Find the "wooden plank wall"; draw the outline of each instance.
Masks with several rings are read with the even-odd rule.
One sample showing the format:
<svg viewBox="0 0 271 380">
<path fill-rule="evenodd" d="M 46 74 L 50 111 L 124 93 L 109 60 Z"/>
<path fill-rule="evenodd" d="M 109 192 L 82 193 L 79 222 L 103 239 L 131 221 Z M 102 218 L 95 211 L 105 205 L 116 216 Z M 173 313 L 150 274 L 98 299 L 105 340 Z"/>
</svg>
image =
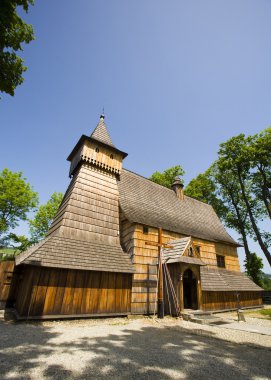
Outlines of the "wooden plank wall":
<svg viewBox="0 0 271 380">
<path fill-rule="evenodd" d="M 207 311 L 218 310 L 232 309 L 236 309 L 238 305 L 237 302 L 236 292 L 206 292 L 202 291 L 202 306 L 203 310 Z M 240 307 L 246 307 L 261 306 L 262 304 L 261 292 L 239 292 L 240 302 Z"/>
<path fill-rule="evenodd" d="M 136 272 L 133 277 L 132 300 L 132 313 L 137 314 L 146 314 L 153 313 L 155 307 L 156 295 L 157 273 L 158 251 L 157 247 L 144 244 L 147 241 L 158 242 L 158 232 L 157 228 L 149 227 L 148 235 L 143 233 L 143 225 L 138 224 L 130 225 L 129 237 L 130 241 L 130 249 L 133 255 L 133 262 L 135 266 Z M 220 244 L 199 239 L 193 238 L 193 242 L 195 246 L 200 246 L 200 253 L 201 259 L 209 265 L 217 267 L 216 254 L 220 254 L 225 255 L 226 261 L 226 269 L 240 271 L 239 261 L 236 248 L 226 244 Z M 167 242 L 170 240 L 179 239 L 185 236 L 183 235 L 168 231 L 163 231 L 163 242 Z"/>
<path fill-rule="evenodd" d="M 0 262 L 0 308 L 1 308 L 5 307 L 6 301 L 8 301 L 12 296 L 11 292 L 13 275 L 14 269 L 14 261 L 12 260 L 10 261 L 6 261 Z"/>
<path fill-rule="evenodd" d="M 131 309 L 131 297 L 132 275 L 130 274 L 103 272 L 95 272 L 78 270 L 56 269 L 28 266 L 24 266 L 21 276 L 22 279 L 19 285 L 19 290 L 16 301 L 15 307 L 19 315 L 25 317 L 60 316 L 105 315 L 113 315 L 128 314 Z"/>
<path fill-rule="evenodd" d="M 220 255 L 225 256 L 225 262 L 227 270 L 240 271 L 240 266 L 236 247 L 229 245 L 220 243 L 210 242 L 199 239 L 193 238 L 193 242 L 195 246 L 200 246 L 200 254 L 201 258 L 204 262 L 210 266 L 214 266 L 217 267 L 216 255 Z"/>
<path fill-rule="evenodd" d="M 121 173 L 122 165 L 122 155 L 109 147 L 105 147 L 101 145 L 97 142 L 98 143 L 91 142 L 86 140 L 83 145 L 76 153 L 72 159 L 70 170 L 71 174 L 81 160 L 82 159 L 111 171 L 115 172 L 119 174 Z M 96 152 L 96 148 L 98 148 L 99 152 Z"/>
</svg>

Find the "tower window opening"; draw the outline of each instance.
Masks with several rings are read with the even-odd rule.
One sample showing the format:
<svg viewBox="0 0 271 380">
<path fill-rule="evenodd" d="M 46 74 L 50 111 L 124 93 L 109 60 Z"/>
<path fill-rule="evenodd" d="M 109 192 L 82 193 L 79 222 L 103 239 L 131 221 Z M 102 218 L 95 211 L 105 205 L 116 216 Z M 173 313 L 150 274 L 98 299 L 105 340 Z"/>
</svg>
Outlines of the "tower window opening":
<svg viewBox="0 0 271 380">
<path fill-rule="evenodd" d="M 97 152 L 95 153 L 99 153 L 99 148 L 97 146 L 95 151 Z"/>
<path fill-rule="evenodd" d="M 143 226 L 143 232 L 144 234 L 148 234 L 149 230 L 147 226 Z"/>
<path fill-rule="evenodd" d="M 221 268 L 225 268 L 225 257 L 221 255 L 216 255 L 217 261 L 217 266 Z"/>
<path fill-rule="evenodd" d="M 113 159 L 114 157 L 112 153 L 110 156 L 110 159 Z"/>
</svg>

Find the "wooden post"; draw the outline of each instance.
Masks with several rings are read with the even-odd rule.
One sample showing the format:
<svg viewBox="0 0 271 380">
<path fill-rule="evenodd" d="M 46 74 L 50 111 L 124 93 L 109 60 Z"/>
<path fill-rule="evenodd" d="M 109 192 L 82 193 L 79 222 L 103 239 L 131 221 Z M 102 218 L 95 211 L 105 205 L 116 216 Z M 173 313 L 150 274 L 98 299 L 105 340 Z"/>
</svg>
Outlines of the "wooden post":
<svg viewBox="0 0 271 380">
<path fill-rule="evenodd" d="M 163 275 L 162 256 L 161 252 L 162 244 L 162 228 L 158 228 L 158 259 L 159 265 L 158 284 L 158 314 L 157 312 L 158 318 L 164 319 L 164 308 L 163 289 Z"/>
<path fill-rule="evenodd" d="M 174 247 L 163 243 L 162 240 L 162 228 L 158 228 L 158 243 L 145 241 L 146 246 L 147 245 L 157 246 L 158 248 L 158 312 L 157 314 L 158 318 L 164 318 L 164 308 L 163 289 L 163 268 L 162 257 L 162 253 L 161 251 L 162 247 L 167 248 L 172 248 Z"/>
</svg>

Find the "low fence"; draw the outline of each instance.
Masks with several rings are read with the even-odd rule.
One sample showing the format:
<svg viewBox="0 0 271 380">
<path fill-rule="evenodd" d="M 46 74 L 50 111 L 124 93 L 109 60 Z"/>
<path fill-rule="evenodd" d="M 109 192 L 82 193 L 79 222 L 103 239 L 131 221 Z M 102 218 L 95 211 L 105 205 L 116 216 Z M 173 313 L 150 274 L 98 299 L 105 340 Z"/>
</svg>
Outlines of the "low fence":
<svg viewBox="0 0 271 380">
<path fill-rule="evenodd" d="M 271 304 L 271 291 L 263 291 L 262 294 L 263 303 L 266 304 Z"/>
</svg>

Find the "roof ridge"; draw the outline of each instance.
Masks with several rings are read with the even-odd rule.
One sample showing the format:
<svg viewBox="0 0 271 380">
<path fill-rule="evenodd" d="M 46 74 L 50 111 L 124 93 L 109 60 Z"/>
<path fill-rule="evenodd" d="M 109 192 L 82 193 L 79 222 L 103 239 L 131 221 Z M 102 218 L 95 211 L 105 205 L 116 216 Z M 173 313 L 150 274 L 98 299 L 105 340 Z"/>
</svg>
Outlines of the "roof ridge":
<svg viewBox="0 0 271 380">
<path fill-rule="evenodd" d="M 153 181 L 149 178 L 145 177 L 142 175 L 134 172 L 134 171 L 127 169 L 123 167 L 123 171 L 124 170 L 131 173 L 148 181 L 154 184 L 163 188 L 172 192 L 173 190 L 163 185 L 157 183 Z"/>
<path fill-rule="evenodd" d="M 147 180 L 154 184 L 159 186 L 170 191 L 174 191 L 173 190 L 163 185 L 157 183 L 153 181 L 149 178 L 145 177 L 144 176 L 133 171 L 123 167 L 123 170 L 127 171 L 142 178 Z M 209 207 L 213 208 L 212 206 L 207 203 L 192 197 L 185 194 L 184 195 L 185 197 L 193 200 L 194 201 L 202 203 L 205 205 L 209 206 Z"/>
</svg>

